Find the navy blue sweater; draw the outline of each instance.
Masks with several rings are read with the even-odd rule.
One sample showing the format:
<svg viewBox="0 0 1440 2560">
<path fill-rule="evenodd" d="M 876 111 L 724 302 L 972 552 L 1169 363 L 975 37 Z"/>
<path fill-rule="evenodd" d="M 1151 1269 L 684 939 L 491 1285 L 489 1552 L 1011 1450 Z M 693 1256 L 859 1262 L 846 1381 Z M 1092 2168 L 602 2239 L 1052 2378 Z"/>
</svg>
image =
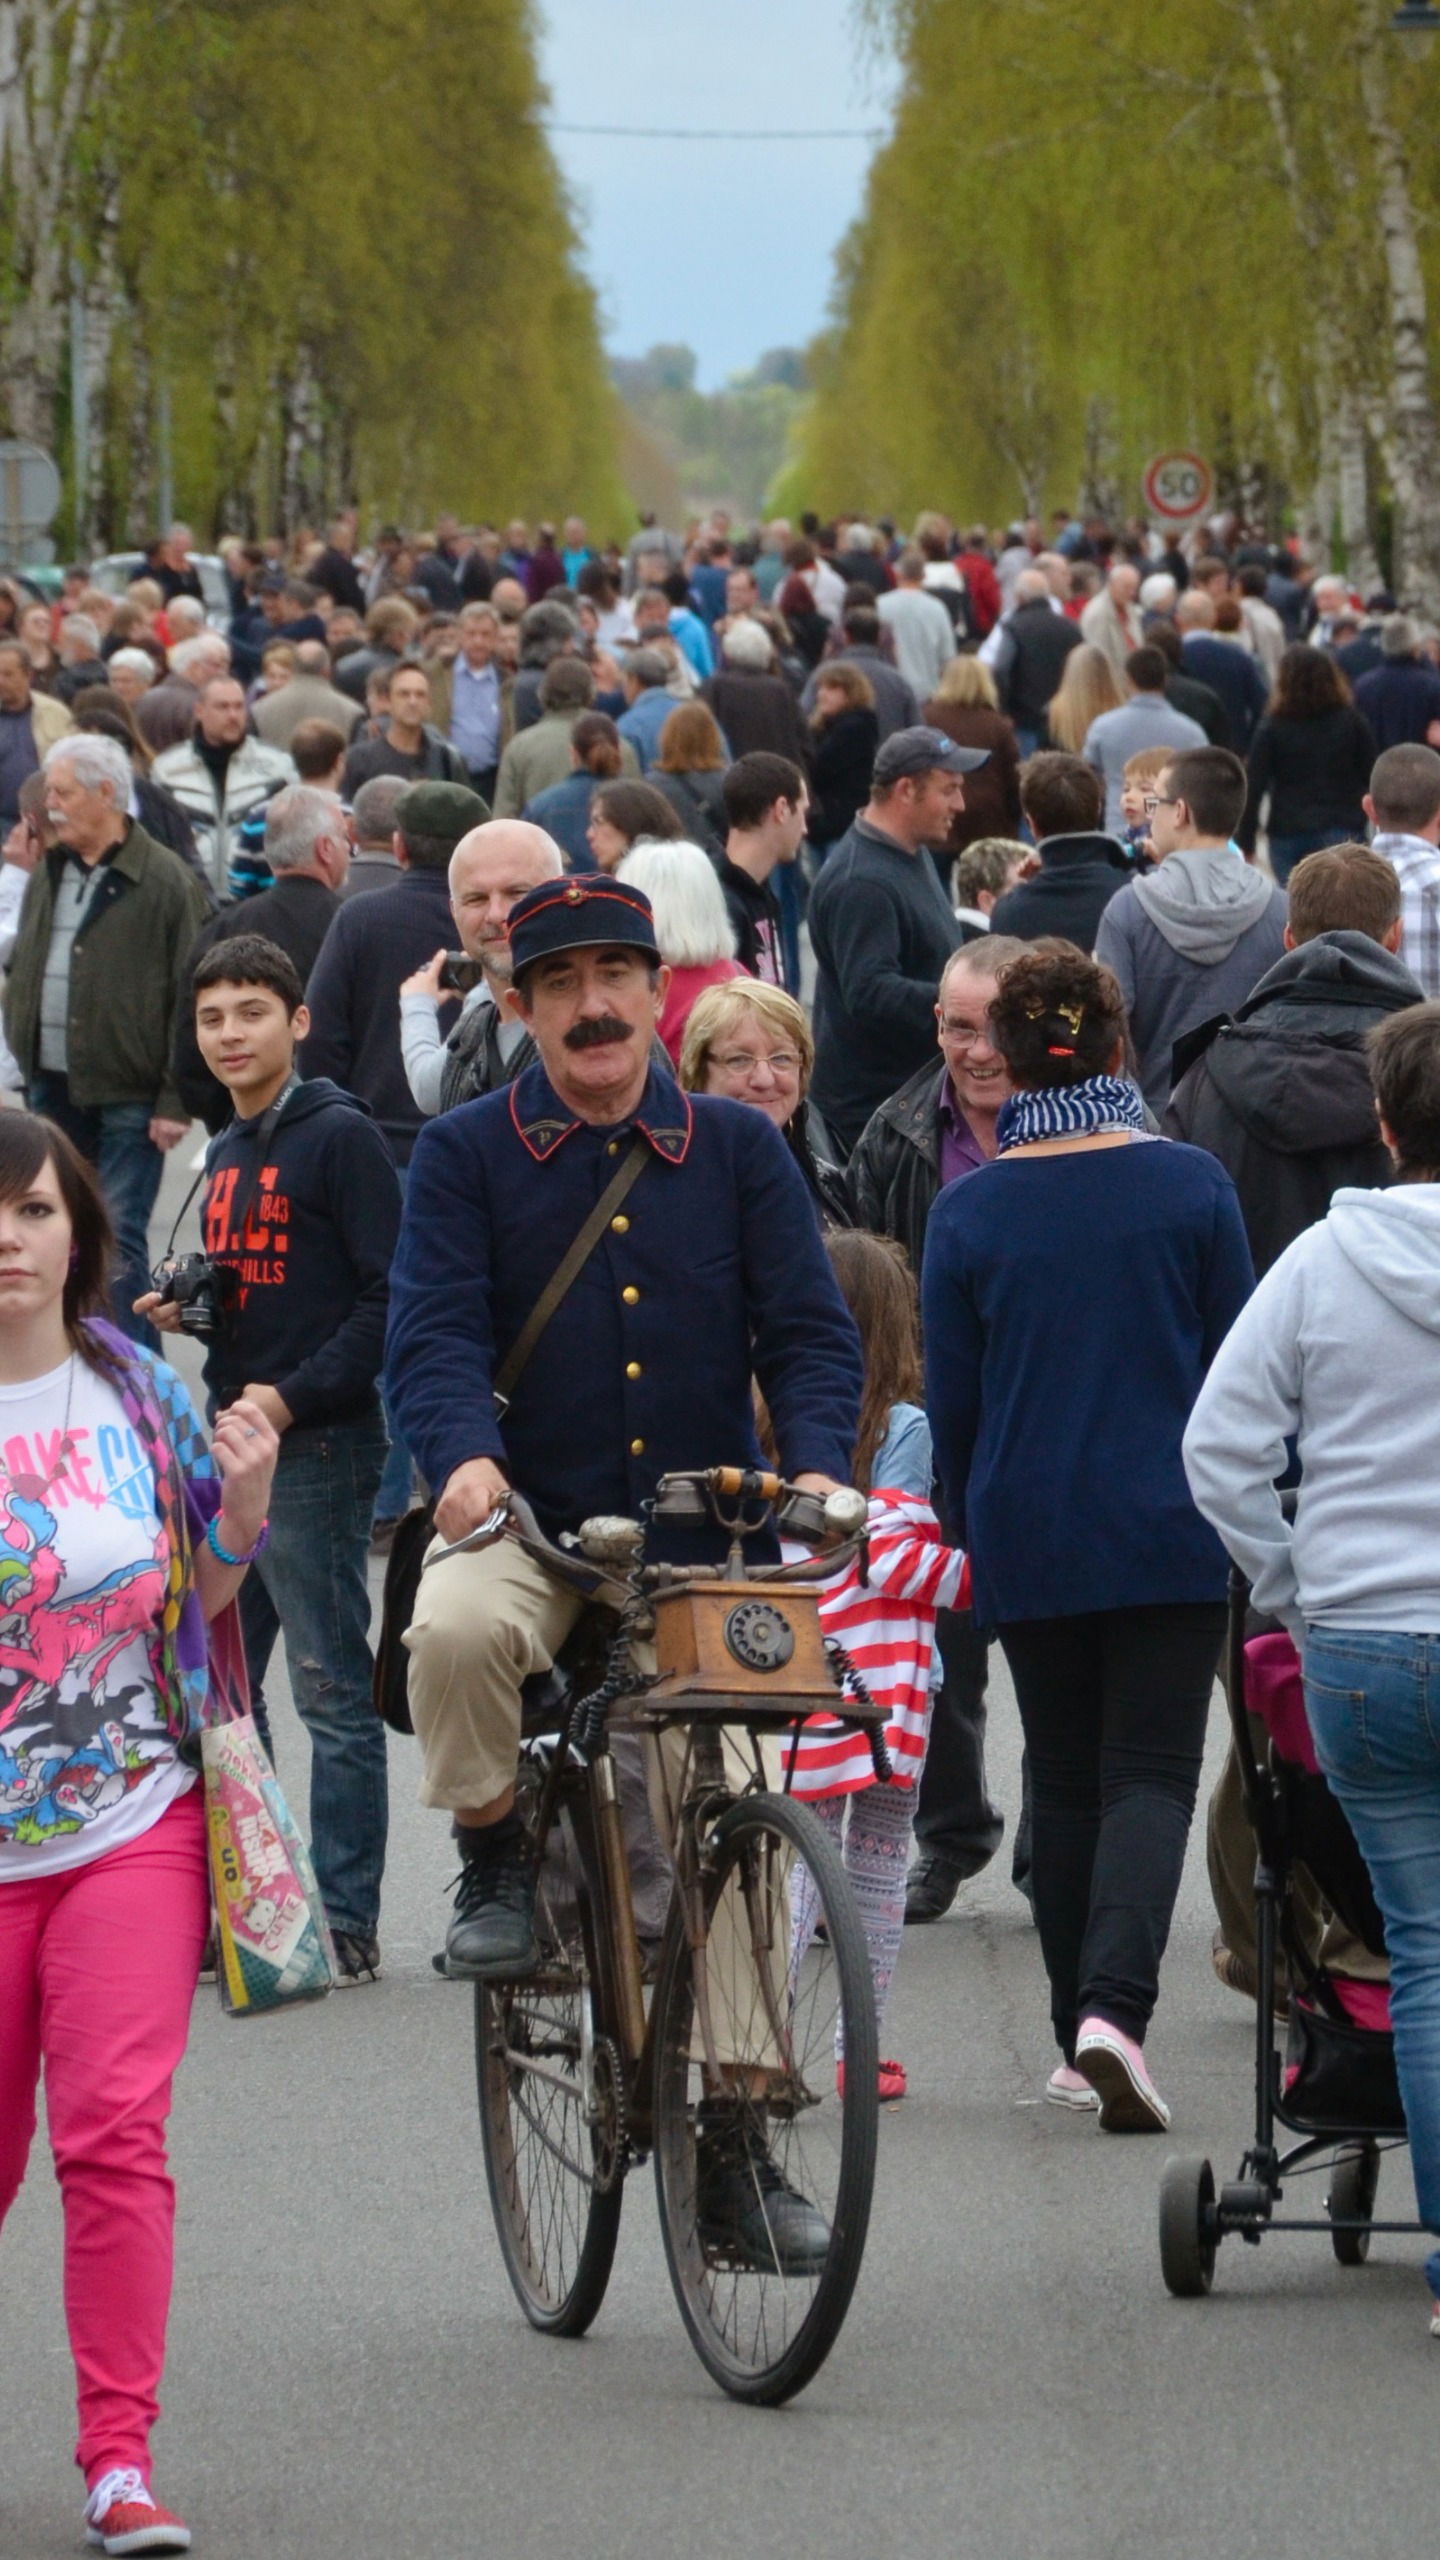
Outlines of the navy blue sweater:
<svg viewBox="0 0 1440 2560">
<path fill-rule="evenodd" d="M 1250 1258 L 1234 1188 L 1223 1168 L 1201 1150 L 1164 1141 L 1138 1141 L 1125 1147 L 990 1164 L 940 1193 L 928 1225 L 923 1276 L 927 1403 L 950 1528 L 971 1553 L 976 1621 L 989 1625 L 1143 1605 L 1222 1600 L 1227 1566 L 1219 1541 L 1190 1501 L 1180 1440 L 1208 1364 L 1253 1286 Z"/>
<path fill-rule="evenodd" d="M 845 1481 L 857 1433 L 862 1374 L 857 1336 L 824 1251 L 804 1178 L 780 1135 L 753 1106 L 686 1094 L 653 1067 L 634 1124 L 605 1128 L 581 1123 L 559 1102 L 537 1062 L 509 1088 L 430 1120 L 415 1143 L 392 1285 L 385 1385 L 401 1429 L 429 1483 L 438 1491 L 463 1461 L 486 1455 L 508 1469 L 552 1535 L 597 1512 L 638 1516 L 663 1471 L 758 1462 L 750 1379 L 757 1378 L 769 1405 L 784 1473 L 815 1470 Z M 537 1344 L 501 1422 L 491 1380 L 537 1299 L 641 1128 L 653 1155 Z M 715 1553 L 716 1540 L 666 1529 L 650 1551 L 679 1558 Z"/>
<path fill-rule="evenodd" d="M 276 1387 L 299 1425 L 323 1425 L 376 1412 L 376 1382 L 382 1361 L 389 1271 L 399 1226 L 400 1185 L 388 1150 L 365 1105 L 322 1078 L 298 1085 L 284 1105 L 261 1158 L 256 1147 L 264 1117 L 233 1121 L 209 1143 L 201 1231 L 206 1252 L 240 1269 L 240 1304 L 221 1337 L 207 1351 L 204 1375 L 217 1402 L 225 1404 L 252 1382 Z"/>
</svg>

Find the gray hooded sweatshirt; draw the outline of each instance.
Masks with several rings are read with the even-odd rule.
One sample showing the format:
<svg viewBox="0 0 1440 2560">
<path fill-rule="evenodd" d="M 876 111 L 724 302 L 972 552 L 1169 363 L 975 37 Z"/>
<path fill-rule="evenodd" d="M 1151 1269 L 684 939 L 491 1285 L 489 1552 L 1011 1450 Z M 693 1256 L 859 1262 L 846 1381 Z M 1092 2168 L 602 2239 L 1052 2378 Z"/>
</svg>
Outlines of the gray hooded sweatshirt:
<svg viewBox="0 0 1440 2560">
<path fill-rule="evenodd" d="M 1222 1014 L 1235 1013 L 1282 952 L 1287 908 L 1286 896 L 1231 848 L 1204 846 L 1171 853 L 1153 873 L 1128 884 L 1104 907 L 1096 937 L 1095 957 L 1115 972 L 1126 1000 L 1142 1088 L 1152 1108 L 1162 1111 L 1172 1089 L 1172 1049 L 1185 1033 Z"/>
<path fill-rule="evenodd" d="M 1256 1608 L 1279 1615 L 1299 1641 L 1305 1624 L 1440 1633 L 1440 1184 L 1403 1184 L 1385 1191 L 1339 1190 L 1327 1218 L 1300 1235 L 1266 1274 L 1218 1352 L 1193 1411 L 1182 1448 L 1192 1495 L 1252 1584 Z M 1302 1478 L 1294 1527 L 1284 1521 L 1273 1481 L 1285 1466 L 1287 1435 L 1297 1436 Z"/>
</svg>

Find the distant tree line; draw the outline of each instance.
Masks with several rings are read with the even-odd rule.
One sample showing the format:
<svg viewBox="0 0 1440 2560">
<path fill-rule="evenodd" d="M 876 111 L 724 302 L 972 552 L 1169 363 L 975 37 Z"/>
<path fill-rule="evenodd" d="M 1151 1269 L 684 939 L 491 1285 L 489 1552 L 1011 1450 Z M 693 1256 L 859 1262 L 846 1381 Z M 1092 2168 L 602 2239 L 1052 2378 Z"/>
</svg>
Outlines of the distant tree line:
<svg viewBox="0 0 1440 2560">
<path fill-rule="evenodd" d="M 673 470 L 682 508 L 693 513 L 720 502 L 745 518 L 760 514 L 804 409 L 807 374 L 804 352 L 791 348 L 771 349 L 747 372 L 732 375 L 722 389 L 706 394 L 696 388 L 697 357 L 689 346 L 661 344 L 640 358 L 611 360 L 612 379 L 629 412 L 665 456 Z"/>
</svg>

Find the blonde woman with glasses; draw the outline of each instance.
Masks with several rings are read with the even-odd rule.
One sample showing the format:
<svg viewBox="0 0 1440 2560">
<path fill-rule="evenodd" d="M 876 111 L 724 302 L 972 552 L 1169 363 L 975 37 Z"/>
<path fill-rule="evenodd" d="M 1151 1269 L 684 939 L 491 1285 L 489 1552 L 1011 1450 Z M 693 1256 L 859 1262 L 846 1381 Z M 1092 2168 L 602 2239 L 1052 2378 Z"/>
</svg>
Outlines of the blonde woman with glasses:
<svg viewBox="0 0 1440 2560">
<path fill-rule="evenodd" d="M 735 1099 L 763 1110 L 785 1137 L 807 1181 L 818 1220 L 826 1227 L 853 1225 L 843 1174 L 834 1162 L 831 1141 L 807 1100 L 814 1059 L 814 1042 L 804 1008 L 784 990 L 756 980 L 740 979 L 705 990 L 689 1014 L 680 1055 L 679 1079 L 683 1089 Z"/>
</svg>

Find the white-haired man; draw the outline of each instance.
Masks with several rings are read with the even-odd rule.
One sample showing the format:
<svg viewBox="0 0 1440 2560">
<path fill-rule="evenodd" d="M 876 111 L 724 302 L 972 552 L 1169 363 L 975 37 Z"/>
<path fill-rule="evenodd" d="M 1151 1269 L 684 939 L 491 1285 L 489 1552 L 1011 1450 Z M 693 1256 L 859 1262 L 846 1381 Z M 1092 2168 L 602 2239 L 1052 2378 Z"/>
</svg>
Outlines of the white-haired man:
<svg viewBox="0 0 1440 2560">
<path fill-rule="evenodd" d="M 1126 658 L 1144 642 L 1144 627 L 1139 605 L 1140 573 L 1130 561 L 1118 561 L 1109 569 L 1104 588 L 1086 604 L 1080 616 L 1079 627 L 1083 640 L 1102 649 L 1109 660 L 1118 682 L 1123 684 Z"/>
<path fill-rule="evenodd" d="M 50 842 L 27 887 L 5 997 L 6 1037 L 23 1074 L 29 1103 L 59 1124 L 98 1171 L 116 1228 L 121 1264 L 114 1295 L 115 1320 L 138 1339 L 155 1339 L 130 1310 L 148 1283 L 147 1231 L 166 1151 L 181 1139 L 189 1122 L 170 1070 L 172 1035 L 187 953 L 208 908 L 203 884 L 178 856 L 146 834 L 130 815 L 131 766 L 124 749 L 108 738 L 78 733 L 52 744 L 44 760 Z"/>
<path fill-rule="evenodd" d="M 713 712 L 734 759 L 751 752 L 765 751 L 785 756 L 808 771 L 810 744 L 794 693 L 785 678 L 774 672 L 775 650 L 770 634 L 757 619 L 743 614 L 724 628 L 722 669 L 700 687 L 700 697 Z"/>
<path fill-rule="evenodd" d="M 200 688 L 212 677 L 230 672 L 230 646 L 221 634 L 207 630 L 173 644 L 167 654 L 167 671 L 162 681 L 147 692 L 135 718 L 147 745 L 156 757 L 191 739 Z"/>
<path fill-rule="evenodd" d="M 227 674 L 210 674 L 199 688 L 192 736 L 155 758 L 154 779 L 168 788 L 188 814 L 214 890 L 222 898 L 230 887 L 230 869 L 243 823 L 278 790 L 297 779 L 291 755 L 249 734 L 245 694 L 237 679 Z"/>
<path fill-rule="evenodd" d="M 465 994 L 461 1012 L 445 1038 L 438 1022 L 447 953 L 443 949 L 400 984 L 401 1042 L 407 1080 L 418 1107 L 429 1117 L 512 1082 L 536 1053 L 527 1030 L 505 1007 L 504 996 L 511 982 L 508 911 L 526 891 L 563 873 L 561 849 L 543 828 L 521 819 L 493 820 L 472 829 L 454 848 L 448 871 L 450 905 L 461 947 L 480 972 L 478 983 Z"/>
<path fill-rule="evenodd" d="M 101 634 L 97 624 L 88 614 L 76 612 L 66 615 L 61 621 L 57 643 L 60 672 L 56 680 L 56 690 L 61 700 L 69 705 L 78 692 L 89 686 L 106 684 L 109 680 L 109 668 L 101 655 Z"/>
</svg>

